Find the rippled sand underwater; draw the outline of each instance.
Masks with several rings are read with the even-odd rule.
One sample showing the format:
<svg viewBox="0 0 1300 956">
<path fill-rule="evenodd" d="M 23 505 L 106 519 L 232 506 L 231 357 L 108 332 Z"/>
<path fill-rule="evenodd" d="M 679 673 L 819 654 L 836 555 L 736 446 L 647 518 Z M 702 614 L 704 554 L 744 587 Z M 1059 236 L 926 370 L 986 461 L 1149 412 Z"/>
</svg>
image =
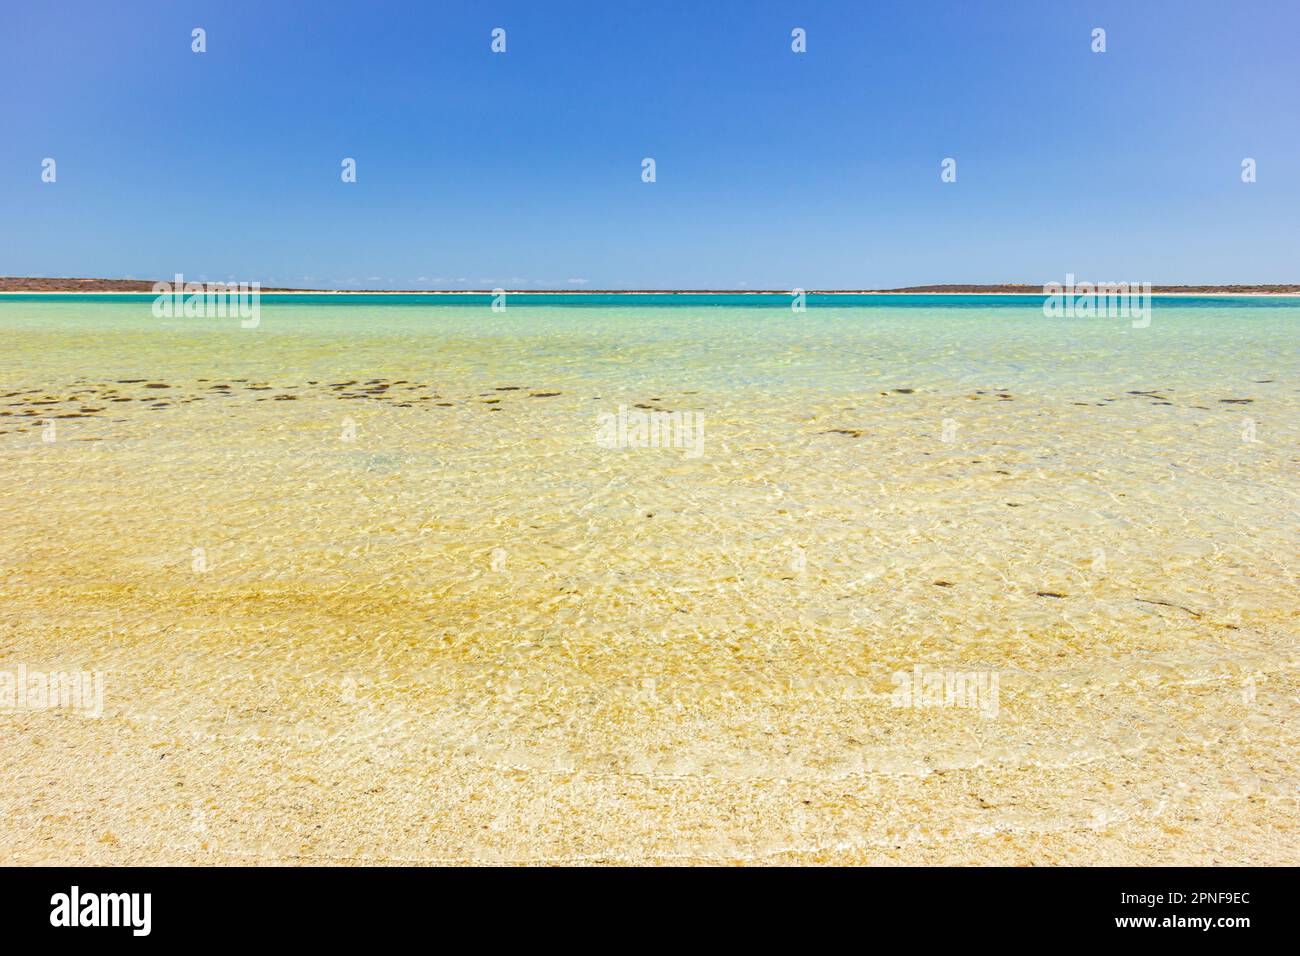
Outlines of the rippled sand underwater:
<svg viewBox="0 0 1300 956">
<path fill-rule="evenodd" d="M 1045 319 L 1039 302 L 939 297 L 807 310 L 657 299 L 633 305 L 512 302 L 499 314 L 482 301 L 351 300 L 344 303 L 264 298 L 256 330 L 229 319 L 154 319 L 147 299 L 21 298 L 0 301 L 0 673 L 103 672 L 102 716 L 29 702 L 0 713 L 0 860 L 34 863 L 1297 863 L 1297 505 L 1300 420 L 1299 302 L 1157 299 L 1149 328 L 1119 318 Z M 701 452 L 598 444 L 599 414 L 700 414 Z M 927 697 L 924 674 L 949 683 Z"/>
</svg>

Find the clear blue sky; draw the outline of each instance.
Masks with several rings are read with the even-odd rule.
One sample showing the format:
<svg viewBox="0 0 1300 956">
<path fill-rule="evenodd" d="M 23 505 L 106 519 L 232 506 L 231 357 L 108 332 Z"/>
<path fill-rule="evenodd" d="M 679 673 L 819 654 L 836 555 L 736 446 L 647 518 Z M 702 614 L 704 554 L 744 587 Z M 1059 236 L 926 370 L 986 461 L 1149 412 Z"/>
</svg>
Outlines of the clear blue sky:
<svg viewBox="0 0 1300 956">
<path fill-rule="evenodd" d="M 0 41 L 0 274 L 223 278 L 326 287 L 816 288 L 1080 278 L 1168 283 L 1300 281 L 1300 4 L 1284 2 L 781 2 L 503 3 L 41 2 L 7 3 Z M 358 183 L 340 182 L 342 157 L 358 160 Z M 507 29 L 508 53 L 492 55 L 489 32 Z M 807 29 L 808 53 L 790 51 L 791 28 Z M 206 28 L 208 52 L 192 54 L 190 30 Z M 57 183 L 40 182 L 42 158 L 57 159 Z M 1258 182 L 1241 183 L 1242 158 L 1257 159 Z M 1107 53 L 1090 52 L 1090 31 L 1107 29 Z M 944 157 L 957 159 L 957 183 L 939 181 Z M 640 181 L 644 156 L 657 160 L 657 183 Z"/>
</svg>

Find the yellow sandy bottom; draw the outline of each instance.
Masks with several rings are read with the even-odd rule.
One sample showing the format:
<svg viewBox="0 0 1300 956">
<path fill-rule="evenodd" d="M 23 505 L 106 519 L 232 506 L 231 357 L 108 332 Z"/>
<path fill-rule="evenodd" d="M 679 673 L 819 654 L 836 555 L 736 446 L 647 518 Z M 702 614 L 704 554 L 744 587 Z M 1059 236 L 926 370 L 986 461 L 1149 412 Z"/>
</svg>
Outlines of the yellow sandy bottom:
<svg viewBox="0 0 1300 956">
<path fill-rule="evenodd" d="M 103 671 L 105 712 L 97 720 L 62 708 L 14 710 L 3 721 L 0 858 L 13 863 L 1150 863 L 1297 863 L 1294 462 L 1286 446 L 1240 440 L 1237 411 L 1194 394 L 1167 408 L 1136 395 L 1023 396 L 975 388 L 771 396 L 643 383 L 619 393 L 560 378 L 518 389 L 469 369 L 435 386 L 396 371 L 373 383 L 177 379 L 165 390 L 95 378 L 54 388 L 59 406 L 109 409 L 56 422 L 52 443 L 34 426 L 4 434 L 2 669 Z M 703 411 L 707 439 L 698 460 L 673 449 L 598 447 L 595 414 L 626 404 Z M 996 676 L 997 698 L 899 707 L 897 672 Z"/>
</svg>

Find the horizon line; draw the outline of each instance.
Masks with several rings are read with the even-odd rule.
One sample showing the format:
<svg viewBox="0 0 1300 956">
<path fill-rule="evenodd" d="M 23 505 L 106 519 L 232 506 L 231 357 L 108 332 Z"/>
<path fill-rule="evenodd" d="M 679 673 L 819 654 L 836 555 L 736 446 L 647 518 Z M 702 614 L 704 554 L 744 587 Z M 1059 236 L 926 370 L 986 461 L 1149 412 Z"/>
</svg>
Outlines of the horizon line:
<svg viewBox="0 0 1300 956">
<path fill-rule="evenodd" d="M 579 296 L 602 295 L 809 295 L 1045 295 L 1048 286 L 1065 289 L 1059 281 L 1039 285 L 1024 283 L 941 283 L 885 288 L 786 289 L 782 288 L 660 288 L 642 289 L 612 288 L 588 289 L 584 288 L 398 289 L 335 289 L 280 287 L 258 288 L 261 294 L 362 295 L 570 295 Z M 155 284 L 170 284 L 170 280 L 0 276 L 0 294 L 61 294 L 65 293 L 156 294 Z M 1149 285 L 1150 294 L 1219 295 L 1249 294 L 1260 295 L 1300 295 L 1300 283 L 1154 284 Z M 206 281 L 194 284 L 217 290 L 232 286 L 238 288 L 239 282 Z M 1105 289 L 1130 283 L 1089 282 L 1085 281 L 1074 284 L 1075 289 L 1085 286 Z"/>
</svg>

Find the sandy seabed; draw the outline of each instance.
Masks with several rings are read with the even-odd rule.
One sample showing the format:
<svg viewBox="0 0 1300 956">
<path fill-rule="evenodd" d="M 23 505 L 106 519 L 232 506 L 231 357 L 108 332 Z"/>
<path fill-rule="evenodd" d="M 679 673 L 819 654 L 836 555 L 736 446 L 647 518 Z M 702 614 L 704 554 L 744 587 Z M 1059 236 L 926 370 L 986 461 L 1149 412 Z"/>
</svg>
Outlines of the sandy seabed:
<svg viewBox="0 0 1300 956">
<path fill-rule="evenodd" d="M 1123 352 L 1101 332 L 1063 344 L 1010 336 L 959 362 L 946 336 L 914 336 L 903 322 L 849 335 L 821 325 L 724 333 L 700 319 L 693 334 L 672 309 L 636 314 L 660 332 L 594 331 L 541 310 L 509 319 L 428 308 L 418 330 L 407 313 L 346 333 L 269 309 L 258 332 L 150 323 L 117 305 L 48 303 L 0 310 L 0 332 L 13 344 L 0 381 L 0 672 L 102 671 L 103 715 L 31 705 L 0 712 L 0 861 L 23 864 L 711 863 L 1296 864 L 1298 365 L 1266 328 L 1230 342 L 1229 354 L 1189 333 L 1198 355 Z M 706 441 L 698 459 L 675 449 L 599 447 L 595 416 L 622 406 L 701 413 Z M 899 707 L 895 675 L 917 672 L 985 676 L 981 699 Z"/>
</svg>

